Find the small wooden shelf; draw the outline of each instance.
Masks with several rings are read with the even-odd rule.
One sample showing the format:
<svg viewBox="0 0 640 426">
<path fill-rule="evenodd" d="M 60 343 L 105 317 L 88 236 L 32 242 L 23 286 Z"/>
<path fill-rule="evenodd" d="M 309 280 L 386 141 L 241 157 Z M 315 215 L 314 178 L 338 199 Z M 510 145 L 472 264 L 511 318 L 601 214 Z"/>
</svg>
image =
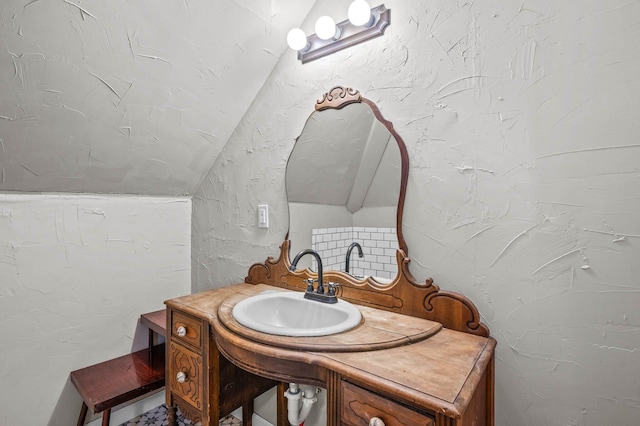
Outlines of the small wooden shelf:
<svg viewBox="0 0 640 426">
<path fill-rule="evenodd" d="M 125 355 L 71 372 L 69 377 L 83 399 L 83 403 L 78 421 L 78 426 L 83 425 L 89 408 L 95 413 L 103 412 L 102 426 L 109 425 L 111 409 L 121 404 L 159 389 L 165 386 L 165 344 L 153 345 L 153 332 L 164 336 L 166 332 L 166 310 L 141 315 L 141 323 L 149 327 L 150 333 L 149 340 L 150 344 L 149 348 Z"/>
<path fill-rule="evenodd" d="M 140 318 L 141 323 L 149 328 L 150 332 L 154 332 L 162 336 L 166 336 L 166 308 L 158 311 L 142 314 Z"/>
</svg>

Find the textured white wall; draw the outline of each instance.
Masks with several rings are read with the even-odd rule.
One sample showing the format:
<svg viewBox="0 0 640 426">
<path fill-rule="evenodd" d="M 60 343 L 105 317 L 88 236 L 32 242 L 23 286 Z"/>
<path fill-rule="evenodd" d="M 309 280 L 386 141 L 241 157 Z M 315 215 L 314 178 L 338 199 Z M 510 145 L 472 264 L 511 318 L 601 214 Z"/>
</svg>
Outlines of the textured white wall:
<svg viewBox="0 0 640 426">
<path fill-rule="evenodd" d="M 0 191 L 44 191 L 139 194 L 180 196 L 193 193 L 285 49 L 286 30 L 305 14 L 313 0 L 192 0 L 186 1 L 164 0 L 1 0 L 0 8 Z"/>
<path fill-rule="evenodd" d="M 635 425 L 640 417 L 640 391 L 637 374 L 640 358 L 640 220 L 640 147 L 638 143 L 640 100 L 640 2 L 627 0 L 411 1 L 384 1 L 392 11 L 392 24 L 384 37 L 301 66 L 293 52 L 286 52 L 217 160 L 194 201 L 194 264 L 195 290 L 242 281 L 250 264 L 275 255 L 288 227 L 284 180 L 285 161 L 316 99 L 336 84 L 353 87 L 375 102 L 404 139 L 410 154 L 410 176 L 403 226 L 412 260 L 411 271 L 421 280 L 431 276 L 445 289 L 462 292 L 475 302 L 498 342 L 496 380 L 497 425 Z M 322 12 L 344 19 L 346 2 L 318 0 L 304 26 L 308 31 Z M 270 230 L 256 228 L 256 205 L 270 203 Z"/>
<path fill-rule="evenodd" d="M 146 344 L 146 333 L 138 324 L 139 314 L 162 309 L 164 300 L 190 293 L 190 232 L 191 200 L 184 198 L 170 198 L 79 195 L 0 194 L 0 364 L 0 424 L 4 426 L 39 425 L 68 425 L 76 423 L 82 401 L 68 379 L 71 371 L 127 353 Z"/>
</svg>

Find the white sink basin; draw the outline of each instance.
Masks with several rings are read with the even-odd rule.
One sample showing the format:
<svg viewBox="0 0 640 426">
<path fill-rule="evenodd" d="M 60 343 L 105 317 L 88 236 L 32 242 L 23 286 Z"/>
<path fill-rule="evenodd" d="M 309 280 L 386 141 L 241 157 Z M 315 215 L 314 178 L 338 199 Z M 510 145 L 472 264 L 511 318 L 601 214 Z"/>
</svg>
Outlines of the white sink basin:
<svg viewBox="0 0 640 426">
<path fill-rule="evenodd" d="M 355 306 L 342 300 L 334 304 L 329 304 L 305 299 L 303 292 L 281 292 L 275 291 L 262 293 L 243 300 L 236 304 L 232 311 L 233 317 L 241 324 L 251 329 L 268 334 L 287 336 L 324 336 L 339 333 L 355 327 L 361 322 L 361 313 Z"/>
</svg>

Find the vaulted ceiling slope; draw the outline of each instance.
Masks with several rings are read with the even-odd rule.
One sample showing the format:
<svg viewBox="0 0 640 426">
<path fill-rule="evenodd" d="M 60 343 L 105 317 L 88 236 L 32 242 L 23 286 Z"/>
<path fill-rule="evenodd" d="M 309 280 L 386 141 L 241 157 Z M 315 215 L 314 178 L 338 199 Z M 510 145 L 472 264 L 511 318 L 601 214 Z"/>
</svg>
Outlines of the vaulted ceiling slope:
<svg viewBox="0 0 640 426">
<path fill-rule="evenodd" d="M 0 191 L 113 193 L 161 195 L 188 195 L 194 192 L 286 48 L 286 32 L 303 21 L 314 1 L 258 0 L 2 0 L 0 7 Z"/>
</svg>

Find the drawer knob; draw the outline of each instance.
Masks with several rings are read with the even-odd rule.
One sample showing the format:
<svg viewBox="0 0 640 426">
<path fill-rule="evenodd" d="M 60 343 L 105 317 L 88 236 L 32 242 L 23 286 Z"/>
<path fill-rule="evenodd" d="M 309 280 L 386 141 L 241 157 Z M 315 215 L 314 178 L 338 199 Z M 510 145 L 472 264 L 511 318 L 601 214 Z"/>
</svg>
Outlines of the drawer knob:
<svg viewBox="0 0 640 426">
<path fill-rule="evenodd" d="M 186 336 L 187 332 L 186 327 L 182 326 L 179 326 L 176 331 L 178 336 L 181 337 L 182 337 Z"/>
<path fill-rule="evenodd" d="M 187 377 L 185 373 L 181 371 L 182 372 L 178 372 L 176 376 L 176 381 L 179 383 L 183 383 L 185 382 Z"/>
<path fill-rule="evenodd" d="M 385 423 L 381 419 L 377 417 L 372 417 L 369 422 L 369 426 L 385 426 Z"/>
</svg>

